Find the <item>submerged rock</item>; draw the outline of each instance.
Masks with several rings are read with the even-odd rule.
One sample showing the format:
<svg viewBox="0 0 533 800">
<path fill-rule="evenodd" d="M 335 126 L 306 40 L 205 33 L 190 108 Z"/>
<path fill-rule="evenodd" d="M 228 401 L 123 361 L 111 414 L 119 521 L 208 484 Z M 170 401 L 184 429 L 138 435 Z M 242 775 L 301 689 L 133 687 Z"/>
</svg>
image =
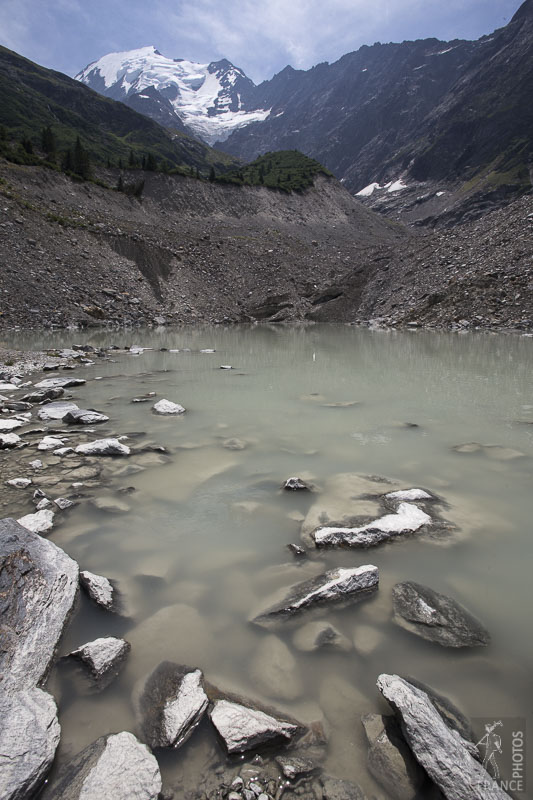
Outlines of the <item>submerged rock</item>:
<svg viewBox="0 0 533 800">
<path fill-rule="evenodd" d="M 152 408 L 153 412 L 160 415 L 179 415 L 184 413 L 187 410 L 181 405 L 165 399 L 161 399 L 161 400 L 154 404 Z"/>
<path fill-rule="evenodd" d="M 69 656 L 78 658 L 88 666 L 92 676 L 96 681 L 100 682 L 102 678 L 106 678 L 105 685 L 107 685 L 118 673 L 117 667 L 122 664 L 132 646 L 127 641 L 113 637 L 102 637 L 85 644 L 70 653 Z M 114 674 L 110 675 L 112 670 Z"/>
<path fill-rule="evenodd" d="M 252 621 L 256 624 L 267 627 L 274 625 L 298 614 L 304 610 L 318 605 L 356 602 L 376 590 L 379 582 L 378 568 L 372 565 L 365 565 L 360 567 L 350 568 L 337 568 L 292 587 L 283 600 L 255 617 Z"/>
<path fill-rule="evenodd" d="M 180 747 L 192 734 L 201 721 L 208 705 L 208 699 L 203 688 L 203 676 L 201 671 L 167 661 L 162 663 L 148 676 L 139 692 L 136 703 L 143 738 L 150 747 Z"/>
<path fill-rule="evenodd" d="M 117 438 L 106 438 L 78 445 L 75 449 L 75 452 L 85 455 L 92 455 L 115 456 L 115 455 L 128 456 L 131 452 L 129 447 L 123 444 Z"/>
<path fill-rule="evenodd" d="M 91 425 L 104 423 L 109 421 L 109 417 L 97 411 L 85 409 L 79 409 L 70 411 L 63 417 L 63 421 L 69 424 Z"/>
<path fill-rule="evenodd" d="M 509 797 L 496 783 L 472 754 L 476 748 L 447 726 L 425 693 L 397 675 L 381 674 L 378 679 L 377 684 L 379 689 L 401 720 L 403 733 L 416 759 L 449 800 L 505 800 Z"/>
<path fill-rule="evenodd" d="M 45 533 L 52 528 L 55 514 L 52 510 L 46 508 L 36 512 L 36 513 L 25 515 L 17 520 L 18 523 L 28 530 L 36 534 L 40 534 Z"/>
<path fill-rule="evenodd" d="M 330 776 L 324 776 L 321 779 L 323 789 L 322 800 L 366 800 L 366 797 L 360 787 L 356 784 Z"/>
<path fill-rule="evenodd" d="M 352 644 L 349 639 L 345 636 L 327 621 L 318 621 L 308 623 L 298 630 L 293 637 L 294 646 L 298 649 L 305 652 L 309 652 L 325 648 L 329 648 L 344 651 L 348 651 L 352 649 Z"/>
<path fill-rule="evenodd" d="M 229 754 L 241 753 L 267 745 L 290 742 L 301 730 L 298 725 L 290 723 L 259 710 L 226 700 L 217 700 L 209 713 L 210 718 L 222 739 Z"/>
<path fill-rule="evenodd" d="M 61 769 L 56 778 L 45 790 L 42 796 L 43 800 L 102 800 L 157 800 L 162 787 L 161 775 L 157 761 L 146 746 L 138 741 L 134 735 L 127 731 L 102 737 L 88 746 Z"/>
<path fill-rule="evenodd" d="M 396 800 L 415 800 L 419 797 L 427 796 L 420 793 L 421 788 L 427 781 L 427 776 L 414 757 L 402 734 L 400 726 L 394 717 L 375 714 L 367 714 L 362 716 L 362 722 L 369 745 L 367 764 L 370 773 L 383 788 Z"/>
<path fill-rule="evenodd" d="M 62 420 L 70 413 L 78 411 L 79 409 L 78 405 L 75 403 L 67 401 L 50 402 L 38 410 L 37 415 L 40 420 L 45 421 L 53 421 Z"/>
<path fill-rule="evenodd" d="M 294 543 L 288 543 L 287 548 L 295 557 L 300 558 L 307 556 L 307 551 L 302 547 Z"/>
<path fill-rule="evenodd" d="M 285 777 L 292 781 L 296 781 L 305 776 L 308 776 L 320 771 L 321 767 L 311 759 L 296 755 L 291 755 L 287 756 L 277 756 L 275 759 Z"/>
<path fill-rule="evenodd" d="M 262 639 L 254 652 L 250 666 L 250 678 L 259 691 L 269 697 L 287 700 L 294 700 L 303 693 L 303 685 L 301 675 L 294 657 L 285 643 L 275 635 L 270 635 Z"/>
<path fill-rule="evenodd" d="M 394 585 L 393 590 L 394 623 L 423 638 L 447 647 L 462 647 L 485 646 L 490 642 L 490 635 L 478 620 L 456 601 L 427 587 L 414 582 L 405 582 Z"/>
<path fill-rule="evenodd" d="M 427 525 L 431 524 L 432 518 L 417 506 L 411 503 L 401 502 L 396 513 L 386 515 L 359 527 L 324 527 L 316 529 L 311 535 L 317 547 L 330 546 L 365 547 L 375 546 L 395 536 L 414 532 Z"/>
<path fill-rule="evenodd" d="M 11 519 L 0 520 L 0 555 L 2 566 L 0 573 L 0 596 L 2 600 L 2 646 L 0 650 L 0 690 L 9 691 L 32 688 L 46 676 L 58 642 L 75 600 L 78 583 L 78 565 L 53 543 L 28 530 Z"/>
<path fill-rule="evenodd" d="M 37 688 L 32 688 L 9 695 L 0 690 L 0 797 L 4 800 L 25 800 L 40 788 L 52 764 L 60 737 L 60 729 L 55 701 L 50 695 Z"/>
<path fill-rule="evenodd" d="M 94 602 L 108 610 L 112 608 L 114 603 L 114 590 L 110 581 L 103 576 L 97 575 L 89 571 L 85 570 L 79 572 L 80 583 Z"/>
</svg>

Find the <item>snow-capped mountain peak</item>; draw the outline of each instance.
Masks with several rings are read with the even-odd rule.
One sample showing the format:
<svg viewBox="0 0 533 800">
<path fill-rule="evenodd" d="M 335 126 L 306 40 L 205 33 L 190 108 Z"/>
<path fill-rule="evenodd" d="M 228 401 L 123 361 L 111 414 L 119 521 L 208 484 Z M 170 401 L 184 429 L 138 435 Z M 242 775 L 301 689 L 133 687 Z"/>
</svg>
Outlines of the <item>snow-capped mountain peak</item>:
<svg viewBox="0 0 533 800">
<path fill-rule="evenodd" d="M 252 122 L 265 120 L 271 109 L 254 108 L 252 98 L 255 87 L 252 81 L 238 68 L 225 59 L 205 64 L 163 56 L 153 45 L 129 51 L 109 54 L 90 64 L 75 77 L 100 93 L 134 106 L 139 109 L 139 100 L 149 96 L 153 102 L 154 89 L 166 105 L 170 104 L 179 119 L 195 133 L 210 144 L 226 139 L 232 131 Z M 142 94 L 151 87 L 150 95 Z"/>
</svg>

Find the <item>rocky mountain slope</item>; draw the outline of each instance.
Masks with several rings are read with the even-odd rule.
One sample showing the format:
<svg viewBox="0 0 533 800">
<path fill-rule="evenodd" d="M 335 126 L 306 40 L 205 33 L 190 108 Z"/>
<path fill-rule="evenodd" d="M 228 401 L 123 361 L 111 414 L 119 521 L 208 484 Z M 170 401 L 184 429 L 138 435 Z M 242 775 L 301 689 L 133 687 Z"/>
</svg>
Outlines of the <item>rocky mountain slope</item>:
<svg viewBox="0 0 533 800">
<path fill-rule="evenodd" d="M 154 173 L 147 174 L 144 192 L 140 198 L 71 179 L 48 169 L 19 166 L 0 161 L 0 260 L 4 267 L 0 275 L 0 327 L 165 323 L 270 321 L 377 322 L 388 326 L 409 324 L 450 328 L 533 329 L 533 197 L 529 195 L 481 219 L 446 230 L 414 233 L 367 210 L 332 178 L 318 174 L 313 187 L 299 193 L 284 193 L 259 186 L 234 186 Z M 102 177 L 112 184 L 117 176 L 104 170 Z"/>
</svg>

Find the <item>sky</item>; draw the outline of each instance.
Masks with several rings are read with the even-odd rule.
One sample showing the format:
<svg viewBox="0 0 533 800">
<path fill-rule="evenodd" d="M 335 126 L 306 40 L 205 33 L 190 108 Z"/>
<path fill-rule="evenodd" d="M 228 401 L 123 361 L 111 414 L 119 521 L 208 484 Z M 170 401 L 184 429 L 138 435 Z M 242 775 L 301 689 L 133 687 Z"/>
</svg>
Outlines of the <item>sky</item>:
<svg viewBox="0 0 533 800">
<path fill-rule="evenodd" d="M 447 40 L 457 38 L 476 39 L 506 24 L 521 4 L 520 0 L 371 0 L 188 0 L 12 0 L 0 0 L 0 43 L 42 65 L 73 76 L 91 62 L 108 53 L 154 45 L 164 56 L 206 62 L 227 58 L 257 83 L 270 78 L 288 64 L 297 69 L 305 69 L 324 61 L 332 62 L 365 44 L 431 37 Z"/>
</svg>

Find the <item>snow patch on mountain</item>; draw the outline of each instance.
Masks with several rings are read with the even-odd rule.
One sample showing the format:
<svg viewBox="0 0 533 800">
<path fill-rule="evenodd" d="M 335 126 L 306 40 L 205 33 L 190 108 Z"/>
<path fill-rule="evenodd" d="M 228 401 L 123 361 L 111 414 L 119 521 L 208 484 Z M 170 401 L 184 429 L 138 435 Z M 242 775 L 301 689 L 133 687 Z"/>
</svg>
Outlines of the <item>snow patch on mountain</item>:
<svg viewBox="0 0 533 800">
<path fill-rule="evenodd" d="M 108 54 L 90 64 L 74 77 L 101 93 L 126 102 L 133 95 L 140 95 L 151 86 L 168 100 L 176 113 L 185 124 L 209 144 L 226 139 L 232 131 L 250 123 L 265 120 L 269 115 L 270 109 L 247 108 L 242 94 L 255 87 L 251 80 L 239 69 L 226 60 L 208 63 L 198 63 L 182 59 L 170 59 L 158 52 L 155 47 L 149 46 L 130 51 Z"/>
</svg>

